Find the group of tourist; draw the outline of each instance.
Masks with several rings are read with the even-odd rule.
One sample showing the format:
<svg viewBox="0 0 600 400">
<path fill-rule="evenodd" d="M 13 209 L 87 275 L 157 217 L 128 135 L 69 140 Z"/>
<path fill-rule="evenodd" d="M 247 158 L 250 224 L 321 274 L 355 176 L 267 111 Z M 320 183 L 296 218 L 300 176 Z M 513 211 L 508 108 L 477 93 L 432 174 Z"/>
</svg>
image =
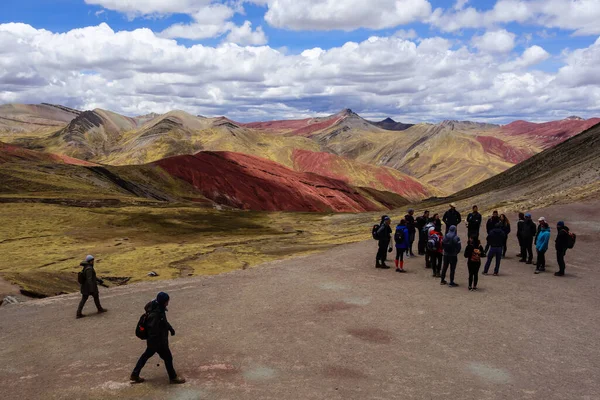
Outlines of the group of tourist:
<svg viewBox="0 0 600 400">
<path fill-rule="evenodd" d="M 440 220 L 439 214 L 430 215 L 429 210 L 415 218 L 413 209 L 409 209 L 407 213 L 393 231 L 390 217 L 383 216 L 379 224 L 374 227 L 373 236 L 378 242 L 378 252 L 376 258 L 376 268 L 390 269 L 386 263 L 388 254 L 396 247 L 395 265 L 397 273 L 407 272 L 404 267 L 404 259 L 414 257 L 413 244 L 418 239 L 417 247 L 418 255 L 425 256 L 425 267 L 432 270 L 432 276 L 440 279 L 440 284 L 456 288 L 455 275 L 459 255 L 462 251 L 462 245 L 457 228 L 462 222 L 462 216 L 456 209 L 455 204 L 450 204 L 450 208 Z M 492 262 L 495 261 L 493 276 L 499 274 L 502 259 L 506 257 L 508 236 L 511 232 L 511 224 L 506 215 L 494 211 L 485 226 L 486 232 L 485 249 L 480 241 L 480 231 L 483 220 L 476 205 L 466 219 L 468 242 L 463 254 L 466 259 L 469 273 L 468 290 L 477 291 L 479 272 L 482 258 L 487 258 L 482 275 L 488 275 Z M 533 264 L 533 250 L 535 246 L 537 257 L 535 275 L 545 271 L 546 256 L 551 236 L 551 230 L 545 218 L 540 216 L 537 227 L 530 213 L 520 213 L 516 233 L 520 249 L 518 256 L 523 263 Z M 565 276 L 565 256 L 568 249 L 574 247 L 575 237 L 562 220 L 557 225 L 558 234 L 555 240 L 555 247 L 559 269 L 554 276 Z M 442 235 L 442 222 L 446 229 Z M 446 279 L 449 268 L 449 283 Z"/>
</svg>

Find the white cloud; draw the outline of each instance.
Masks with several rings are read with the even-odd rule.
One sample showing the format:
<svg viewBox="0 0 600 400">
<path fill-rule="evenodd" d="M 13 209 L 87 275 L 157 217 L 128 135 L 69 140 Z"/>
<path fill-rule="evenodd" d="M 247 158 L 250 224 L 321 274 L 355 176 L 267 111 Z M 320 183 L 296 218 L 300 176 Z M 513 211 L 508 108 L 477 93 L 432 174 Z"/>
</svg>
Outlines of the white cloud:
<svg viewBox="0 0 600 400">
<path fill-rule="evenodd" d="M 211 4 L 212 0 L 85 0 L 86 4 L 103 6 L 105 8 L 123 13 L 131 17 L 146 16 L 158 14 L 159 15 L 171 14 L 176 13 L 191 14 Z"/>
<path fill-rule="evenodd" d="M 526 69 L 546 56 L 543 49 L 533 46 L 516 59 L 513 65 L 506 65 L 505 56 L 475 52 L 466 47 L 455 48 L 446 38 L 427 38 L 417 43 L 396 37 L 373 37 L 359 43 L 352 42 L 330 49 L 307 49 L 300 54 L 286 54 L 268 46 L 246 47 L 226 42 L 215 47 L 199 45 L 188 47 L 144 29 L 115 32 L 106 24 L 60 33 L 56 33 L 22 24 L 0 24 L 0 102 L 52 102 L 83 109 L 100 107 L 131 115 L 179 109 L 202 115 L 227 115 L 235 119 L 266 119 L 300 117 L 331 112 L 348 107 L 365 114 L 374 113 L 401 114 L 414 121 L 465 118 L 500 120 L 523 118 L 551 119 L 576 114 L 585 117 L 600 113 L 600 80 L 596 71 L 600 60 L 600 40 L 588 47 L 565 54 L 563 67 L 555 74 Z"/>
<path fill-rule="evenodd" d="M 232 28 L 225 40 L 228 42 L 236 43 L 242 45 L 265 45 L 268 41 L 262 27 L 259 26 L 256 30 L 252 31 L 252 25 L 250 21 L 245 21 L 242 26 Z"/>
<path fill-rule="evenodd" d="M 219 4 L 199 8 L 192 14 L 193 22 L 186 24 L 182 23 L 174 24 L 161 32 L 161 36 L 168 38 L 180 38 L 198 40 L 220 36 L 234 28 L 234 24 L 228 21 L 234 14 L 234 10 L 227 6 Z"/>
<path fill-rule="evenodd" d="M 591 35 L 600 34 L 600 1 L 596 0 L 498 0 L 491 10 L 481 11 L 473 7 L 449 9 L 445 10 L 438 7 L 427 21 L 443 31 L 451 32 L 466 28 L 491 28 L 498 25 L 514 22 L 521 23 L 528 23 L 549 28 L 557 28 L 574 31 L 574 35 Z"/>
<path fill-rule="evenodd" d="M 487 53 L 509 53 L 515 46 L 515 39 L 516 35 L 503 29 L 499 30 L 489 31 L 480 36 L 474 36 L 472 39 L 472 43 L 479 51 Z"/>
<path fill-rule="evenodd" d="M 524 51 L 522 55 L 513 61 L 504 64 L 500 66 L 500 70 L 510 70 L 521 69 L 529 67 L 540 63 L 546 60 L 550 57 L 550 54 L 540 46 L 535 45 L 528 48 Z"/>
<path fill-rule="evenodd" d="M 418 37 L 418 35 L 414 29 L 409 29 L 411 30 L 399 30 L 394 33 L 394 37 L 395 37 L 403 39 L 414 39 Z"/>
<path fill-rule="evenodd" d="M 431 4 L 426 0 L 346 0 L 342 1 L 338 0 L 249 0 L 255 3 L 268 5 L 268 10 L 264 19 L 273 27 L 297 30 L 334 30 L 338 29 L 348 31 L 360 28 L 379 29 L 390 28 L 427 18 L 431 12 Z"/>
</svg>

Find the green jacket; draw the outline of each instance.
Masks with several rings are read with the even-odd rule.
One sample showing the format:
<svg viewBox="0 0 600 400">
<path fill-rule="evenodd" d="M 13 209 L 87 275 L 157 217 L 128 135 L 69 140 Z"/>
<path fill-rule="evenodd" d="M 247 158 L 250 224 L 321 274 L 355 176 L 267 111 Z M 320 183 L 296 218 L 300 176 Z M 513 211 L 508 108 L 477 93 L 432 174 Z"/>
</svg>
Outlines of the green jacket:
<svg viewBox="0 0 600 400">
<path fill-rule="evenodd" d="M 98 279 L 93 265 L 86 262 L 83 262 L 80 264 L 83 269 L 84 281 L 81 285 L 81 294 L 86 295 L 90 295 L 98 292 Z"/>
</svg>

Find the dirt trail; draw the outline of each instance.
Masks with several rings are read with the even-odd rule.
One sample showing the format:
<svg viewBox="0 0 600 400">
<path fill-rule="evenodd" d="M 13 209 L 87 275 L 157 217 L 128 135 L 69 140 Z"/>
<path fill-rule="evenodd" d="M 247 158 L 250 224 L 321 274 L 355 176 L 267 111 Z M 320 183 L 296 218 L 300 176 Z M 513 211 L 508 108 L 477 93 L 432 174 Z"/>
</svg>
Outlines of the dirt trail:
<svg viewBox="0 0 600 400">
<path fill-rule="evenodd" d="M 110 313 L 75 321 L 76 294 L 0 307 L 0 385 L 3 398 L 40 399 L 324 399 L 600 399 L 600 349 L 600 313 L 600 274 L 592 260 L 598 236 L 598 202 L 545 210 L 533 213 L 554 222 L 563 218 L 578 235 L 577 249 L 567 254 L 567 277 L 555 278 L 556 264 L 552 249 L 548 257 L 548 273 L 534 276 L 532 267 L 517 263 L 515 238 L 511 235 L 509 258 L 503 261 L 500 277 L 480 277 L 481 292 L 473 293 L 466 291 L 466 264 L 461 258 L 457 274 L 458 288 L 441 287 L 424 268 L 422 257 L 407 261 L 408 274 L 397 274 L 392 270 L 377 270 L 373 267 L 374 241 L 339 247 L 324 253 L 217 276 L 125 286 L 102 292 L 102 301 Z M 171 293 L 169 317 L 178 334 L 170 340 L 177 370 L 189 379 L 187 384 L 176 387 L 167 384 L 163 365 L 155 357 L 144 369 L 145 384 L 130 386 L 127 378 L 144 344 L 133 336 L 133 328 L 144 306 L 160 289 Z"/>
</svg>

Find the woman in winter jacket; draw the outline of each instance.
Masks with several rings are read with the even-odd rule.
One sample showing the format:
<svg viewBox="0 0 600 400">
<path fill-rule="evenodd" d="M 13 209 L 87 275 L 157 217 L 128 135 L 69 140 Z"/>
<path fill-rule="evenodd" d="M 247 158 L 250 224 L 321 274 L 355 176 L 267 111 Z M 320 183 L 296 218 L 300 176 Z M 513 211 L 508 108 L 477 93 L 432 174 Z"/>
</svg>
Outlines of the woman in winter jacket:
<svg viewBox="0 0 600 400">
<path fill-rule="evenodd" d="M 396 268 L 396 272 L 405 272 L 404 268 L 404 254 L 410 247 L 410 242 L 409 231 L 405 220 L 403 219 L 397 226 L 395 232 L 394 237 L 396 249 L 397 253 L 396 254 L 395 264 Z"/>
<path fill-rule="evenodd" d="M 548 248 L 551 235 L 551 230 L 547 223 L 541 222 L 540 232 L 538 235 L 536 243 L 537 259 L 537 263 L 536 267 L 535 274 L 545 271 L 545 255 Z"/>
</svg>

